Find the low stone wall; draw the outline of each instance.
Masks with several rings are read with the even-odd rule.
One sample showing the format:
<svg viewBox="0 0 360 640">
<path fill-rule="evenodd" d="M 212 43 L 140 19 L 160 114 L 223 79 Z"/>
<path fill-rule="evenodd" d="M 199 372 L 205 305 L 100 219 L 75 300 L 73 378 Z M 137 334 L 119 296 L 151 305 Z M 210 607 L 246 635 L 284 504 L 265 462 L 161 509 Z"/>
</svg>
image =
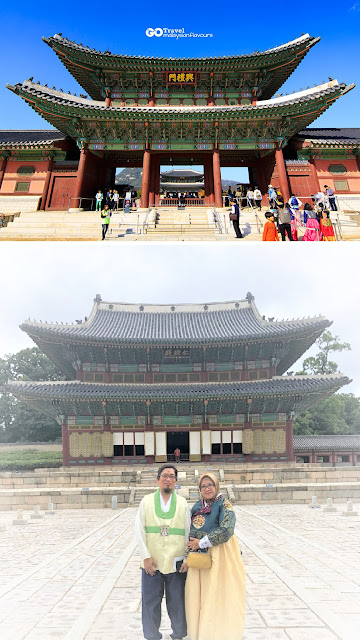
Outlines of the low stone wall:
<svg viewBox="0 0 360 640">
<path fill-rule="evenodd" d="M 335 503 L 343 503 L 349 500 L 360 502 L 360 484 L 344 482 L 336 483 L 310 483 L 304 486 L 288 484 L 275 485 L 268 487 L 262 485 L 242 486 L 241 487 L 235 486 L 229 488 L 229 497 L 236 505 L 253 504 L 310 504 L 313 496 L 316 496 L 319 504 L 326 504 L 326 500 L 331 497 Z"/>
<path fill-rule="evenodd" d="M 130 494 L 130 489 L 105 487 L 107 488 L 92 488 L 88 490 L 80 490 L 77 488 L 69 489 L 49 489 L 39 490 L 35 489 L 13 490 L 4 490 L 0 491 L 0 511 L 7 511 L 21 509 L 28 509 L 32 510 L 35 505 L 39 505 L 41 510 L 47 510 L 49 502 L 53 503 L 55 509 L 62 509 L 111 508 L 112 497 L 117 496 L 118 507 L 127 507 L 129 502 Z"/>
<path fill-rule="evenodd" d="M 22 488 L 39 487 L 98 487 L 104 486 L 108 487 L 126 485 L 130 482 L 135 483 L 137 475 L 136 470 L 112 470 L 108 471 L 102 470 L 73 470 L 69 471 L 59 470 L 40 469 L 33 472 L 29 471 L 15 473 L 11 472 L 4 472 L 0 473 L 0 488 L 13 488 L 18 489 Z"/>
<path fill-rule="evenodd" d="M 341 467 L 326 467 L 311 465 L 305 467 L 265 468 L 258 469 L 250 468 L 242 469 L 238 467 L 229 468 L 225 467 L 224 472 L 224 478 L 225 482 L 232 482 L 236 485 L 243 484 L 265 484 L 300 483 L 298 484 L 337 482 L 360 482 L 360 467 L 353 466 Z"/>
</svg>

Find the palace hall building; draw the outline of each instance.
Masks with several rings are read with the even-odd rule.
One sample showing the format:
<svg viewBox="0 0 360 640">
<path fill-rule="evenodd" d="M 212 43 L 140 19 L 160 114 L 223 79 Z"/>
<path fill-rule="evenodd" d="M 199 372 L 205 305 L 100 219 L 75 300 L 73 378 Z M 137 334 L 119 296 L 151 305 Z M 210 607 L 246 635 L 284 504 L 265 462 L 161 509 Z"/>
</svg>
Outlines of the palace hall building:
<svg viewBox="0 0 360 640">
<path fill-rule="evenodd" d="M 0 196 L 37 196 L 39 210 L 63 210 L 68 208 L 70 199 L 93 197 L 97 190 L 113 187 L 116 167 L 142 167 L 141 207 L 160 204 L 160 166 L 203 165 L 205 204 L 222 208 L 221 167 L 249 167 L 250 184 L 257 184 L 264 195 L 270 182 L 279 186 L 286 200 L 292 192 L 301 198 L 308 198 L 328 184 L 338 196 L 360 194 L 360 129 L 313 129 L 308 127 L 337 100 L 355 86 L 331 79 L 321 84 L 286 96 L 278 91 L 319 39 L 306 34 L 292 41 L 265 51 L 244 55 L 195 58 L 163 58 L 121 55 L 94 50 L 59 35 L 43 39 L 85 91 L 78 96 L 34 82 L 32 78 L 8 87 L 56 129 L 0 132 Z"/>
<path fill-rule="evenodd" d="M 64 380 L 51 382 L 8 382 L 8 389 L 14 395 L 39 410 L 52 416 L 62 425 L 64 465 L 113 465 L 162 462 L 173 459 L 174 450 L 179 447 L 184 461 L 199 462 L 232 461 L 242 463 L 295 461 L 292 423 L 295 416 L 332 394 L 351 381 L 341 374 L 300 376 L 287 372 L 331 323 L 322 316 L 295 320 L 277 321 L 260 315 L 252 295 L 248 293 L 245 300 L 204 304 L 159 305 L 127 304 L 103 301 L 97 294 L 90 317 L 73 325 L 28 321 L 20 326 L 63 373 Z"/>
</svg>

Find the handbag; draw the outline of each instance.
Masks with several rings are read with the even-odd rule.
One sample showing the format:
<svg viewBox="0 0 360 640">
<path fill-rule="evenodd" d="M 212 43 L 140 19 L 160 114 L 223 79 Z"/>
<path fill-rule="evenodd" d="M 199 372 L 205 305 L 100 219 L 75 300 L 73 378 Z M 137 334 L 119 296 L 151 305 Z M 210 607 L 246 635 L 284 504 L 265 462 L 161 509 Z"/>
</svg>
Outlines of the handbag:
<svg viewBox="0 0 360 640">
<path fill-rule="evenodd" d="M 230 213 L 229 216 L 230 221 L 234 221 L 237 220 L 237 214 L 235 213 Z"/>
<path fill-rule="evenodd" d="M 188 556 L 185 561 L 188 566 L 189 567 L 197 569 L 211 569 L 211 555 L 206 552 L 200 550 L 195 552 L 190 552 Z"/>
</svg>

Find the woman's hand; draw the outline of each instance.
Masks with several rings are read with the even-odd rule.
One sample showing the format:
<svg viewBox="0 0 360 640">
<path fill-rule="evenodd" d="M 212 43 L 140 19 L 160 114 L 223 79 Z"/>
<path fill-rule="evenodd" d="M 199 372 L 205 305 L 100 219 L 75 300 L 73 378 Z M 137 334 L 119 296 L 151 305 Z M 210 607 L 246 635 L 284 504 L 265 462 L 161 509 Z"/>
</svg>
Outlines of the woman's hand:
<svg viewBox="0 0 360 640">
<path fill-rule="evenodd" d="M 186 563 L 187 562 L 183 562 L 179 570 L 180 573 L 186 573 L 188 571 L 188 567 Z"/>
<path fill-rule="evenodd" d="M 189 541 L 187 544 L 191 551 L 195 551 L 199 549 L 200 547 L 200 543 L 199 539 L 191 537 L 190 537 Z"/>
</svg>

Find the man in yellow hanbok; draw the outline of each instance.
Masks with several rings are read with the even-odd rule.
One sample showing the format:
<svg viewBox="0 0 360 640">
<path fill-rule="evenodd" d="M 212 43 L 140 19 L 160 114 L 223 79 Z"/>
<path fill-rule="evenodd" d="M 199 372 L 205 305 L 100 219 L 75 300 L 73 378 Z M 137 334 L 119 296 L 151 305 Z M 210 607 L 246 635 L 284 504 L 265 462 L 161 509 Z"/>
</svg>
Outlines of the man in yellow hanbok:
<svg viewBox="0 0 360 640">
<path fill-rule="evenodd" d="M 145 496 L 141 502 L 135 521 L 135 533 L 141 558 L 142 576 L 142 620 L 144 637 L 148 640 L 160 640 L 162 636 L 159 630 L 161 619 L 161 602 L 165 590 L 166 604 L 171 623 L 173 640 L 179 640 L 186 636 L 187 632 L 185 613 L 184 595 L 186 572 L 187 568 L 183 561 L 190 528 L 190 512 L 185 499 L 175 493 L 175 486 L 177 478 L 177 470 L 175 466 L 164 464 L 158 471 L 157 480 L 159 489 L 154 493 Z"/>
</svg>

